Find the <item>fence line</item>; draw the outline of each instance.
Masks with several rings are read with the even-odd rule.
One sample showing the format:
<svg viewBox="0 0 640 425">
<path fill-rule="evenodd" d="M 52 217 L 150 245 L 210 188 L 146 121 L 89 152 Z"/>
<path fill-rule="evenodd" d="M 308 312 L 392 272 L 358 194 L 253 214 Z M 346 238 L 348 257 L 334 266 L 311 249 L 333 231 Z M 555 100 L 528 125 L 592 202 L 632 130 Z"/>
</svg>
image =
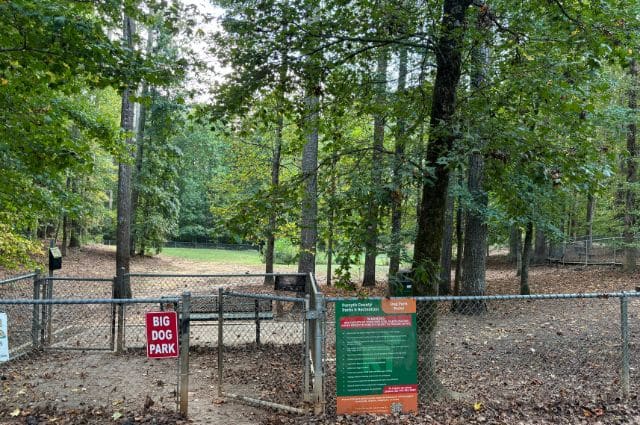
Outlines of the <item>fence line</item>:
<svg viewBox="0 0 640 425">
<path fill-rule="evenodd" d="M 32 273 L 0 281 L 0 310 L 8 313 L 11 325 L 9 338 L 22 350 L 124 350 L 144 347 L 144 313 L 150 310 L 176 309 L 181 319 L 181 346 L 188 352 L 180 357 L 175 371 L 176 401 L 178 410 L 186 412 L 189 385 L 211 388 L 189 372 L 189 349 L 200 347 L 194 353 L 215 353 L 217 357 L 217 387 L 220 395 L 267 407 L 298 413 L 307 412 L 336 414 L 336 302 L 360 300 L 356 297 L 325 297 L 312 274 L 306 275 L 305 296 L 276 293 L 264 278 L 277 275 L 219 275 L 127 274 L 115 279 L 46 277 Z M 480 399 L 491 396 L 501 400 L 513 393 L 524 394 L 535 400 L 545 396 L 560 400 L 564 397 L 612 396 L 625 398 L 639 390 L 640 346 L 632 342 L 640 336 L 640 291 L 600 293 L 416 297 L 419 365 L 420 405 L 432 402 L 428 395 L 436 391 L 428 383 L 436 374 L 445 386 Z M 134 292 L 133 299 L 116 299 L 111 296 L 113 288 L 123 284 L 127 278 Z M 56 291 L 45 291 L 46 285 L 54 285 Z M 388 298 L 372 297 L 366 300 L 383 300 Z M 428 338 L 420 337 L 429 329 Z"/>
</svg>

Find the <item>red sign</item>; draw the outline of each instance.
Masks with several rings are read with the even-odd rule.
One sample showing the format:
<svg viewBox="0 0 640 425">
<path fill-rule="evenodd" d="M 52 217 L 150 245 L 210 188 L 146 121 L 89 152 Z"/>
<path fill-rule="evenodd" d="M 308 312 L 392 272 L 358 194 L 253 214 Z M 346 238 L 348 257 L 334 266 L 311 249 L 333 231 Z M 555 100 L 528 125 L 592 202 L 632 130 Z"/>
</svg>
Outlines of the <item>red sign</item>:
<svg viewBox="0 0 640 425">
<path fill-rule="evenodd" d="M 146 317 L 147 356 L 148 358 L 174 358 L 179 356 L 177 312 L 147 312 Z"/>
</svg>

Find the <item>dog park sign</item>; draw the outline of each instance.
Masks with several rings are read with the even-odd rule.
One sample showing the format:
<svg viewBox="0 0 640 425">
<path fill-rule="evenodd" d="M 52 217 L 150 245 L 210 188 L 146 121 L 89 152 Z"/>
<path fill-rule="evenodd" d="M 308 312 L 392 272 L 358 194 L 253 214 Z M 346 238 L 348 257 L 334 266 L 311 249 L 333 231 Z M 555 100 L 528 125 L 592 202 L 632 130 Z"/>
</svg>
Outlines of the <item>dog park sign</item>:
<svg viewBox="0 0 640 425">
<path fill-rule="evenodd" d="M 179 356 L 177 312 L 146 312 L 147 357 L 152 358 L 174 358 Z"/>
<path fill-rule="evenodd" d="M 416 412 L 418 396 L 417 375 L 416 324 L 416 301 L 412 298 L 394 298 L 390 299 L 340 301 L 336 303 L 336 359 L 337 381 L 337 414 L 382 414 Z"/>
</svg>

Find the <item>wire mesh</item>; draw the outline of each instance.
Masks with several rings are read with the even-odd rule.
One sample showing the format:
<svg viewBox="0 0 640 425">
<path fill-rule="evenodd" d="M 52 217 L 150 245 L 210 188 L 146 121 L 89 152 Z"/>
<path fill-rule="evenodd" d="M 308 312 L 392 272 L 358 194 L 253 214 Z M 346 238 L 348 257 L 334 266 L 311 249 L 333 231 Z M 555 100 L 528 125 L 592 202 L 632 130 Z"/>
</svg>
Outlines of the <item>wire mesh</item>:
<svg viewBox="0 0 640 425">
<path fill-rule="evenodd" d="M 251 293 L 273 293 L 273 285 L 270 281 L 268 276 L 243 274 L 233 275 L 180 275 L 158 274 L 154 275 L 148 274 L 131 274 L 124 277 L 129 280 L 134 298 L 138 298 L 173 295 L 188 291 L 194 296 L 212 294 L 216 293 L 219 287 L 231 287 Z"/>
<path fill-rule="evenodd" d="M 163 360 L 147 359 L 144 350 L 129 350 L 117 356 L 110 352 L 94 350 L 109 345 L 104 340 L 110 338 L 99 331 L 106 326 L 100 322 L 104 319 L 91 308 L 103 308 L 108 312 L 115 301 L 108 299 L 56 299 L 46 300 L 12 299 L 0 299 L 0 311 L 9 312 L 7 321 L 10 361 L 0 364 L 0 376 L 10 380 L 11 388 L 23 388 L 19 391 L 5 392 L 0 408 L 0 414 L 13 403 L 19 403 L 22 408 L 25 399 L 43 401 L 29 404 L 30 411 L 50 411 L 51 402 L 57 412 L 90 407 L 92 416 L 102 416 L 110 420 L 110 412 L 141 410 L 142 403 L 155 404 L 156 408 L 175 410 L 178 393 L 177 359 Z M 46 316 L 39 315 L 41 321 L 38 327 L 32 328 L 33 311 L 39 312 L 48 307 L 52 307 L 53 314 L 51 323 L 53 332 L 49 335 L 46 329 Z M 123 303 L 140 306 L 157 305 L 158 300 L 128 300 Z M 148 400 L 139 398 L 141 393 L 147 394 Z M 133 380 L 132 370 L 136 372 Z M 36 344 L 36 351 L 31 341 Z"/>
<path fill-rule="evenodd" d="M 620 374 L 621 360 L 620 297 L 543 299 L 479 299 L 456 300 L 452 297 L 436 301 L 417 299 L 417 344 L 418 360 L 417 377 L 420 405 L 424 407 L 442 395 L 455 395 L 487 405 L 502 406 L 512 403 L 583 403 L 598 400 L 609 400 L 621 397 Z M 326 369 L 326 385 L 327 413 L 331 415 L 336 413 L 336 357 L 335 302 L 340 299 L 330 299 L 327 308 L 325 365 Z M 631 341 L 638 332 L 638 319 L 640 300 L 634 298 L 630 305 Z M 633 379 L 639 365 L 636 344 L 631 343 L 631 371 L 632 391 L 637 391 Z"/>
<path fill-rule="evenodd" d="M 223 305 L 236 306 L 244 304 L 253 305 L 257 302 L 269 302 L 272 307 L 272 317 L 259 319 L 227 317 L 218 325 L 222 327 L 222 343 L 218 346 L 221 351 L 221 361 L 217 368 L 219 384 L 224 395 L 237 396 L 302 409 L 304 405 L 305 383 L 305 369 L 308 365 L 307 351 L 305 347 L 305 316 L 304 299 L 232 293 L 224 292 Z"/>
<path fill-rule="evenodd" d="M 628 299 L 628 338 L 629 360 L 629 371 L 630 393 L 636 397 L 640 392 L 640 298 L 634 297 Z"/>
<path fill-rule="evenodd" d="M 565 264 L 602 265 L 613 264 L 621 264 L 624 258 L 624 242 L 622 238 L 618 237 L 612 237 L 610 238 L 580 238 L 575 240 L 571 240 L 565 243 L 559 258 L 551 258 L 552 260 L 561 262 Z"/>
</svg>

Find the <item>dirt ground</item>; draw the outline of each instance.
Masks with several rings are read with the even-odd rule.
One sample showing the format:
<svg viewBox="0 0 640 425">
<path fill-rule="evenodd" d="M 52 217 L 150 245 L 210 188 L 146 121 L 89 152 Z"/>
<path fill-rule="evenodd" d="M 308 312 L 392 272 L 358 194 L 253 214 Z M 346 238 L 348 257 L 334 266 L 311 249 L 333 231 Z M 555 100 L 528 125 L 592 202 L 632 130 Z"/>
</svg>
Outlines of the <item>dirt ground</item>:
<svg viewBox="0 0 640 425">
<path fill-rule="evenodd" d="M 381 424 L 546 423 L 640 423 L 640 403 L 635 385 L 629 399 L 623 401 L 616 392 L 615 367 L 604 368 L 613 359 L 617 325 L 607 327 L 606 318 L 591 313 L 603 310 L 574 302 L 569 310 L 563 311 L 567 304 L 537 304 L 533 306 L 495 305 L 479 327 L 470 319 L 443 316 L 442 322 L 451 329 L 452 339 L 446 339 L 441 355 L 461 365 L 458 372 L 445 383 L 453 388 L 463 388 L 474 397 L 457 401 L 444 401 L 428 405 L 419 415 L 336 417 L 328 406 L 328 416 L 319 418 L 297 417 L 217 398 L 215 386 L 215 351 L 195 352 L 191 357 L 191 381 L 188 420 L 175 414 L 176 362 L 148 360 L 140 350 L 118 356 L 105 352 L 48 352 L 12 361 L 0 367 L 0 423 L 20 424 L 177 423 L 242 425 L 247 424 L 300 424 L 304 423 Z M 634 291 L 640 274 L 627 275 L 612 267 L 536 266 L 530 270 L 531 293 L 568 293 Z M 300 379 L 288 375 L 284 366 L 297 360 L 275 349 L 272 357 L 280 361 L 259 366 L 243 366 L 247 353 L 237 352 L 237 365 L 230 372 L 230 384 L 238 388 L 249 384 L 247 376 L 258 373 L 271 378 L 261 383 L 260 391 L 297 392 Z M 216 273 L 261 273 L 262 266 L 232 266 L 182 260 L 160 255 L 155 257 L 133 259 L 131 272 L 211 274 Z M 112 277 L 114 273 L 114 247 L 89 246 L 72 252 L 64 260 L 63 276 Z M 563 369 L 568 337 L 590 344 L 598 337 L 598 349 L 575 353 L 569 357 L 580 360 L 569 364 L 569 374 L 557 377 L 580 390 L 568 393 L 557 383 L 549 384 L 538 376 L 528 376 L 524 370 L 536 361 Z M 487 285 L 489 294 L 515 294 L 518 290 L 518 278 L 503 257 L 491 257 L 487 272 Z M 497 353 L 509 358 L 512 353 L 528 352 L 530 357 L 520 356 L 528 364 L 496 364 Z M 591 376 L 611 380 L 610 389 L 588 384 Z M 381 295 L 385 290 L 383 283 L 360 294 Z M 473 365 L 464 366 L 466 349 L 474 360 Z M 611 302 L 605 310 L 615 315 L 617 306 Z M 640 319 L 639 304 L 630 317 Z M 338 295 L 343 292 L 327 287 L 325 292 Z M 135 372 L 135 379 L 122 379 Z M 290 266 L 275 271 L 293 271 Z M 318 275 L 318 282 L 324 283 L 324 275 Z M 523 321 L 514 323 L 514 316 Z"/>
</svg>

